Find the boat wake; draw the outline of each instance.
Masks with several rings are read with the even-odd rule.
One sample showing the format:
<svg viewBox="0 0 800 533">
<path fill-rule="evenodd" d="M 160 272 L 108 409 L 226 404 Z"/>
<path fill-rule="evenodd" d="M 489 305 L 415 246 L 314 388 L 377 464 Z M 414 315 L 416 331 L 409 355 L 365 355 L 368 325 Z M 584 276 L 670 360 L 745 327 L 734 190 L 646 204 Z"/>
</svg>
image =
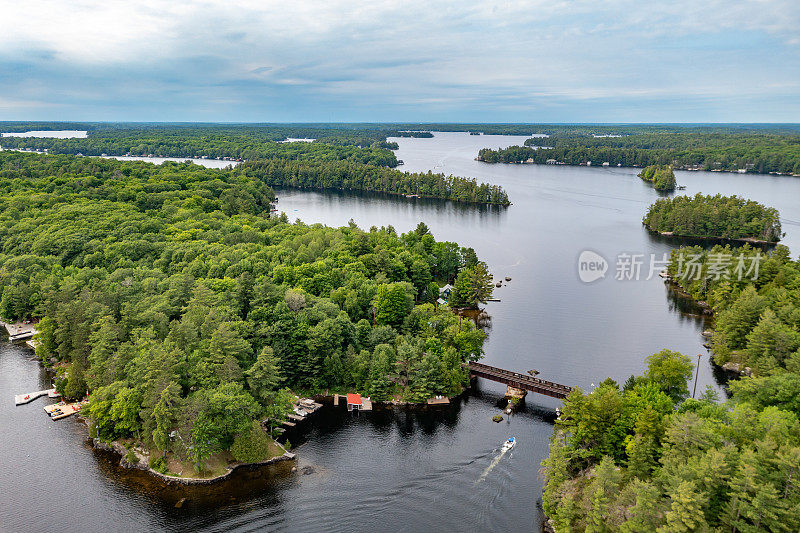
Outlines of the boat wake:
<svg viewBox="0 0 800 533">
<path fill-rule="evenodd" d="M 500 450 L 499 454 L 494 458 L 480 476 L 476 482 L 477 483 L 484 481 L 489 474 L 499 463 L 502 459 L 505 454 L 511 450 L 511 447 L 503 446 Z"/>
</svg>

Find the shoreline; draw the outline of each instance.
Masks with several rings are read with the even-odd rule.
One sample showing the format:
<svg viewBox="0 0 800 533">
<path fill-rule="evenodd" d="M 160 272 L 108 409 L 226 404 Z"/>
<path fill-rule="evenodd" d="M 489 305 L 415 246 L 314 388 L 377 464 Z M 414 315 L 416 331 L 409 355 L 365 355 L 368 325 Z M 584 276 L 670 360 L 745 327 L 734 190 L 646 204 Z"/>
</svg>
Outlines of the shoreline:
<svg viewBox="0 0 800 533">
<path fill-rule="evenodd" d="M 641 169 L 646 167 L 641 166 L 611 165 L 604 166 L 600 164 L 595 165 L 575 164 L 560 162 L 554 164 L 523 161 L 502 161 L 490 162 L 478 156 L 473 160 L 488 164 L 526 165 L 559 166 L 596 168 L 626 168 Z M 800 174 L 783 173 L 773 172 L 764 173 L 756 172 L 739 172 L 739 170 L 711 169 L 701 169 L 675 168 L 674 170 L 690 172 L 720 172 L 736 174 L 747 174 L 757 176 L 766 176 L 796 178 L 800 177 Z M 550 147 L 541 147 L 545 149 Z"/>
<path fill-rule="evenodd" d="M 663 237 L 682 239 L 693 239 L 705 241 L 717 241 L 729 243 L 737 243 L 764 246 L 777 246 L 781 241 L 769 241 L 753 238 L 755 237 L 735 238 L 712 236 L 701 236 L 678 234 L 671 232 L 663 232 L 653 229 L 643 222 L 643 226 L 651 233 Z"/>
<path fill-rule="evenodd" d="M 286 451 L 281 444 L 277 444 L 284 450 L 284 454 L 257 463 L 239 463 L 228 467 L 225 473 L 209 478 L 199 478 L 172 476 L 159 472 L 140 462 L 132 463 L 127 460 L 128 448 L 116 441 L 109 443 L 87 436 L 87 440 L 95 450 L 100 450 L 113 453 L 119 457 L 119 465 L 125 469 L 142 471 L 153 476 L 168 485 L 197 486 L 210 485 L 227 481 L 239 471 L 251 471 L 256 470 L 285 461 L 296 461 L 296 454 Z M 86 425 L 85 418 L 81 420 Z"/>
</svg>

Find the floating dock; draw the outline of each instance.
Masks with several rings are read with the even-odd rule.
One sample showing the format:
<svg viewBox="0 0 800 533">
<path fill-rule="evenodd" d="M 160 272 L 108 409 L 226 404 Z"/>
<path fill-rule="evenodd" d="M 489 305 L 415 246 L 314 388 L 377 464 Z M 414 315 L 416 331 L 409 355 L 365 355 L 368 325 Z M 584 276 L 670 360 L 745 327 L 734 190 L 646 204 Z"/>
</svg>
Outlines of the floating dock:
<svg viewBox="0 0 800 533">
<path fill-rule="evenodd" d="M 60 396 L 54 389 L 43 390 L 24 394 L 15 395 L 14 399 L 17 406 L 26 404 L 31 402 L 34 400 L 43 396 L 47 396 L 51 398 L 56 398 Z"/>
<path fill-rule="evenodd" d="M 81 409 L 81 404 L 80 402 L 69 404 L 64 403 L 66 402 L 58 402 L 60 403 L 49 405 L 44 407 L 45 412 L 54 420 L 59 420 L 70 416 L 80 411 Z"/>
</svg>

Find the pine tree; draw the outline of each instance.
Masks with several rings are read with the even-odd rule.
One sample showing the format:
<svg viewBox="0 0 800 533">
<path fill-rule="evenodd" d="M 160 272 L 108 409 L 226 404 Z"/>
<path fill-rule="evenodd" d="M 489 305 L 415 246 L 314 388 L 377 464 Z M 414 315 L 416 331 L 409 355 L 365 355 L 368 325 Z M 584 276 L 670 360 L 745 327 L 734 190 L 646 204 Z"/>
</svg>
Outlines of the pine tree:
<svg viewBox="0 0 800 533">
<path fill-rule="evenodd" d="M 676 492 L 670 495 L 671 505 L 665 515 L 666 523 L 657 529 L 657 533 L 683 533 L 707 531 L 708 529 L 702 510 L 703 495 L 697 492 L 695 484 L 689 481 L 684 481 L 679 484 Z"/>
</svg>

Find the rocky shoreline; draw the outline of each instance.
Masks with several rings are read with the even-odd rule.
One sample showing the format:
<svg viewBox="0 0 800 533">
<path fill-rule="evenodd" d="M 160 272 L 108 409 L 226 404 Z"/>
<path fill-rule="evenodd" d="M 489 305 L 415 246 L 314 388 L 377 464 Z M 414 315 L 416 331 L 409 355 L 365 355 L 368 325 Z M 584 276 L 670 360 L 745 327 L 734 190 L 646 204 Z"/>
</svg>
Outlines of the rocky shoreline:
<svg viewBox="0 0 800 533">
<path fill-rule="evenodd" d="M 133 462 L 129 461 L 127 457 L 129 450 L 124 446 L 117 442 L 106 443 L 96 438 L 87 439 L 95 449 L 113 453 L 120 457 L 120 466 L 127 469 L 134 469 L 146 472 L 170 485 L 194 486 L 199 485 L 210 485 L 227 480 L 239 471 L 255 470 L 284 461 L 295 461 L 296 455 L 284 450 L 284 454 L 261 462 L 236 464 L 228 468 L 226 473 L 210 478 L 194 478 L 170 476 L 154 470 L 143 461 Z"/>
</svg>

